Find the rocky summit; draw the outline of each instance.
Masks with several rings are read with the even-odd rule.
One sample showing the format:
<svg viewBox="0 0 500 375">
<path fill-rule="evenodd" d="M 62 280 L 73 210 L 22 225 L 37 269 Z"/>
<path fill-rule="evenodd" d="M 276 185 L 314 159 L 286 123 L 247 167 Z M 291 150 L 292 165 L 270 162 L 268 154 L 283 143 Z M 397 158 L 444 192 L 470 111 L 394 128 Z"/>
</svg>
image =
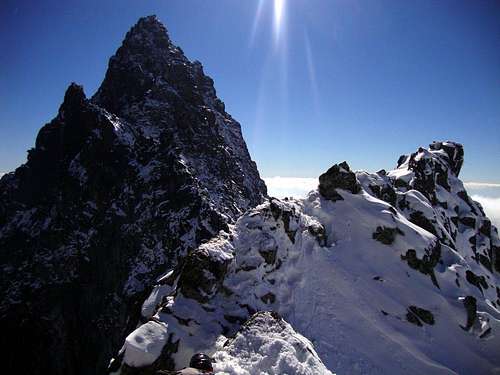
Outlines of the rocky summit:
<svg viewBox="0 0 500 375">
<path fill-rule="evenodd" d="M 347 162 L 334 165 L 319 177 L 319 186 L 302 199 L 271 199 L 244 142 L 239 124 L 228 114 L 199 62 L 191 62 L 171 41 L 164 26 L 153 16 L 139 19 L 110 61 L 105 80 L 90 100 L 79 85 L 70 84 L 56 118 L 41 129 L 25 164 L 0 179 L 0 312 L 4 372 L 19 374 L 100 374 L 144 375 L 187 367 L 193 354 L 203 352 L 211 356 L 217 375 L 289 374 L 306 375 L 329 374 L 492 374 L 500 372 L 500 241 L 497 229 L 486 216 L 480 204 L 471 199 L 458 176 L 464 161 L 464 148 L 456 142 L 433 142 L 430 146 L 400 157 L 394 170 L 373 173 L 351 170 Z"/>
<path fill-rule="evenodd" d="M 165 28 L 155 16 L 143 18 L 128 32 L 122 45 L 110 60 L 104 81 L 93 98 L 87 99 L 81 86 L 70 84 L 57 116 L 40 130 L 34 148 L 28 151 L 28 162 L 0 179 L 0 320 L 3 330 L 4 372 L 22 374 L 103 374 L 113 354 L 119 350 L 126 335 L 137 326 L 142 302 L 164 270 L 183 263 L 186 255 L 232 223 L 246 210 L 262 202 L 266 194 L 266 188 L 247 150 L 239 125 L 226 111 L 213 86 L 213 81 L 205 75 L 201 64 L 187 59 L 180 48 L 172 43 Z"/>
</svg>

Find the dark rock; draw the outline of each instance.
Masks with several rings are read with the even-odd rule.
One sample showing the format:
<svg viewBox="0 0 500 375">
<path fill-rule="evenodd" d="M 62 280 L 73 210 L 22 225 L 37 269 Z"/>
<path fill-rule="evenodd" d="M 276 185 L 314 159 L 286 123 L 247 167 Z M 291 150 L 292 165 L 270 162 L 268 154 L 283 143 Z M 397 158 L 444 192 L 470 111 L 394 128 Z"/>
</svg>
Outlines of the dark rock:
<svg viewBox="0 0 500 375">
<path fill-rule="evenodd" d="M 490 221 L 486 219 L 483 222 L 478 231 L 487 237 L 491 237 L 491 227 L 492 229 L 491 221 Z"/>
<path fill-rule="evenodd" d="M 381 187 L 376 185 L 371 185 L 370 188 L 372 190 L 376 197 L 394 206 L 396 205 L 397 197 L 397 195 L 394 190 L 391 186 L 385 186 Z"/>
<path fill-rule="evenodd" d="M 234 316 L 228 315 L 224 315 L 224 319 L 230 323 L 233 324 L 238 324 L 240 325 L 244 323 L 247 319 L 247 317 Z"/>
<path fill-rule="evenodd" d="M 317 241 L 320 246 L 326 246 L 327 244 L 327 235 L 325 229 L 323 225 L 319 224 L 320 225 L 310 225 L 308 228 L 309 233 L 310 233 L 315 237 Z"/>
<path fill-rule="evenodd" d="M 270 292 L 260 297 L 261 300 L 266 304 L 271 304 L 275 302 L 276 298 L 276 296 L 272 293 Z"/>
<path fill-rule="evenodd" d="M 485 277 L 476 275 L 475 273 L 467 269 L 466 274 L 466 280 L 471 284 L 475 286 L 483 293 L 483 289 L 488 289 L 488 285 Z"/>
<path fill-rule="evenodd" d="M 500 273 L 500 247 L 498 246 L 492 245 L 491 248 L 492 258 L 492 262 L 496 271 L 499 273 Z"/>
<path fill-rule="evenodd" d="M 429 311 L 425 309 L 414 306 L 408 306 L 406 317 L 409 323 L 415 324 L 422 327 L 422 322 L 429 325 L 434 325 L 435 322 L 433 314 Z"/>
<path fill-rule="evenodd" d="M 477 215 L 478 213 L 475 208 L 472 200 L 469 196 L 465 190 L 463 191 L 459 191 L 456 195 L 460 198 L 470 207 L 471 211 L 474 215 Z"/>
<path fill-rule="evenodd" d="M 281 220 L 284 226 L 284 230 L 292 243 L 295 243 L 295 237 L 296 231 L 295 229 L 291 229 L 290 225 L 290 221 L 293 219 L 295 222 L 297 219 L 295 209 L 291 206 L 276 199 L 272 199 L 269 206 L 271 213 L 275 220 Z"/>
<path fill-rule="evenodd" d="M 466 310 L 467 316 L 467 321 L 465 326 L 460 326 L 465 330 L 470 330 L 474 324 L 476 320 L 477 316 L 477 303 L 476 299 L 472 296 L 467 296 L 463 301 L 464 306 Z"/>
<path fill-rule="evenodd" d="M 266 263 L 270 265 L 274 264 L 276 260 L 277 250 L 277 246 L 273 247 L 275 248 L 261 249 L 259 249 L 259 253 L 264 259 Z"/>
<path fill-rule="evenodd" d="M 442 150 L 446 151 L 448 164 L 451 170 L 456 177 L 458 177 L 462 166 L 464 161 L 464 153 L 463 146 L 459 143 L 447 141 L 448 142 L 434 142 L 430 145 L 430 149 L 435 151 Z"/>
<path fill-rule="evenodd" d="M 409 186 L 407 182 L 402 179 L 399 178 L 394 181 L 394 183 L 395 187 L 400 188 L 408 188 Z"/>
<path fill-rule="evenodd" d="M 479 260 L 481 264 L 491 272 L 493 271 L 492 265 L 490 257 L 487 256 L 483 254 L 479 254 Z"/>
<path fill-rule="evenodd" d="M 437 205 L 438 201 L 436 196 L 437 184 L 450 192 L 450 184 L 448 180 L 448 172 L 453 176 L 457 177 L 463 163 L 463 148 L 460 144 L 452 142 L 434 142 L 430 147 L 428 151 L 421 148 L 416 152 L 410 155 L 408 161 L 408 166 L 410 170 L 414 172 L 414 177 L 411 182 L 413 188 L 419 191 L 427 197 L 432 205 Z M 434 152 L 443 150 L 445 152 Z"/>
<path fill-rule="evenodd" d="M 330 169 L 319 177 L 319 183 L 318 190 L 322 196 L 329 200 L 335 201 L 343 199 L 336 189 L 346 190 L 354 194 L 360 193 L 361 189 L 354 173 L 350 169 L 347 163 L 345 161 L 331 167 Z"/>
<path fill-rule="evenodd" d="M 406 317 L 406 318 L 408 322 L 418 326 L 420 327 L 423 325 L 416 315 L 410 312 L 407 312 Z"/>
<path fill-rule="evenodd" d="M 381 226 L 377 227 L 375 232 L 373 233 L 372 238 L 386 245 L 389 245 L 393 243 L 397 234 L 401 235 L 405 235 L 404 234 L 399 228 L 379 227 Z"/>
<path fill-rule="evenodd" d="M 217 293 L 218 289 L 221 285 L 227 270 L 230 260 L 224 261 L 218 258 L 212 258 L 208 252 L 201 248 L 188 256 L 183 266 L 180 278 L 179 277 L 178 288 L 184 296 L 194 299 L 201 303 L 207 303 L 211 296 Z"/>
<path fill-rule="evenodd" d="M 435 276 L 434 269 L 440 260 L 441 258 L 441 245 L 438 241 L 435 245 L 425 250 L 425 254 L 422 259 L 418 258 L 414 249 L 408 249 L 405 255 L 401 255 L 401 259 L 407 262 L 410 267 L 426 275 L 429 275 L 434 285 L 439 288 L 439 285 Z"/>
<path fill-rule="evenodd" d="M 398 158 L 397 165 L 398 168 L 405 163 L 408 158 L 408 155 L 402 155 Z"/>
<path fill-rule="evenodd" d="M 433 224 L 423 213 L 419 211 L 415 211 L 410 214 L 410 222 L 420 227 L 437 236 L 437 233 L 435 228 Z"/>
<path fill-rule="evenodd" d="M 459 221 L 464 225 L 473 228 L 475 228 L 476 220 L 474 217 L 467 216 L 465 217 L 459 217 Z"/>
</svg>

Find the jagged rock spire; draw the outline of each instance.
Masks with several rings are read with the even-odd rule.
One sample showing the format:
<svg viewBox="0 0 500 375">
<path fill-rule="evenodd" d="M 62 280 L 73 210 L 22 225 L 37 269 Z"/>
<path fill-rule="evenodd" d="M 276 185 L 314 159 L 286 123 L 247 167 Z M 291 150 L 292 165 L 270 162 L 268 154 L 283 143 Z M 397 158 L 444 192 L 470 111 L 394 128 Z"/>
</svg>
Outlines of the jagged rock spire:
<svg viewBox="0 0 500 375">
<path fill-rule="evenodd" d="M 462 166 L 464 161 L 464 153 L 463 146 L 455 142 L 447 141 L 445 142 L 434 142 L 429 145 L 430 150 L 437 151 L 441 150 L 445 152 L 446 156 L 443 157 L 447 162 L 453 174 L 458 177 Z"/>
<path fill-rule="evenodd" d="M 217 99 L 212 80 L 203 73 L 202 65 L 198 61 L 190 62 L 186 57 L 181 49 L 172 43 L 164 26 L 155 16 L 149 16 L 140 19 L 127 33 L 122 45 L 110 60 L 105 79 L 93 99 L 98 104 L 114 114 L 127 117 L 132 116 L 130 108 L 135 104 L 140 105 L 151 103 L 169 103 L 180 100 L 195 105 L 214 105 L 220 112 L 224 110 L 223 104 Z"/>
</svg>

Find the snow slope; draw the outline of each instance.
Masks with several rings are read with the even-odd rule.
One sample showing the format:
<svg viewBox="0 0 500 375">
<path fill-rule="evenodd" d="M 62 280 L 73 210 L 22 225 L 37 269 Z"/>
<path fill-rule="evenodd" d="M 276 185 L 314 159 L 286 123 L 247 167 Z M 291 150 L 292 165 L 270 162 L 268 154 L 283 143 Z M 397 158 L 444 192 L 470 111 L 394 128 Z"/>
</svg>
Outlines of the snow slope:
<svg viewBox="0 0 500 375">
<path fill-rule="evenodd" d="M 243 215 L 229 231 L 202 245 L 189 255 L 183 267 L 173 272 L 169 282 L 171 286 L 157 305 L 153 318 L 165 323 L 175 349 L 158 358 L 153 365 L 161 367 L 166 356 L 178 366 L 184 366 L 195 351 L 216 352 L 219 338 L 234 336 L 243 323 L 257 311 L 275 310 L 298 332 L 309 340 L 328 369 L 339 374 L 491 374 L 500 372 L 500 323 L 499 242 L 497 230 L 484 215 L 480 206 L 469 198 L 458 176 L 463 158 L 463 146 L 450 142 L 432 144 L 429 148 L 401 158 L 397 169 L 388 173 L 351 172 L 346 163 L 334 166 L 320 177 L 319 189 L 300 200 L 270 200 Z M 274 363 L 280 359 L 270 354 Z"/>
</svg>

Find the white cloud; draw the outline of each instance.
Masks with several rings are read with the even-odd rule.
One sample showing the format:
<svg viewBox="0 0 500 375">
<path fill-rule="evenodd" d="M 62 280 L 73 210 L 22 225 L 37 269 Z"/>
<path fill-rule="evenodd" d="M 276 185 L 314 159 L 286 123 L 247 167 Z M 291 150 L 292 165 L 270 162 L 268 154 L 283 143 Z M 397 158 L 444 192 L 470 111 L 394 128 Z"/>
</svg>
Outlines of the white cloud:
<svg viewBox="0 0 500 375">
<path fill-rule="evenodd" d="M 488 197 L 480 195 L 472 195 L 472 199 L 480 203 L 483 207 L 487 215 L 496 227 L 500 228 L 500 198 L 492 197 Z"/>
<path fill-rule="evenodd" d="M 467 188 L 474 189 L 493 188 L 500 188 L 500 183 L 492 183 L 474 182 L 464 182 L 464 186 Z"/>
<path fill-rule="evenodd" d="M 269 195 L 277 198 L 292 197 L 300 198 L 306 196 L 308 192 L 317 188 L 318 182 L 318 178 L 308 178 L 286 177 L 274 176 L 276 177 L 265 177 L 263 178 L 267 186 Z"/>
</svg>

